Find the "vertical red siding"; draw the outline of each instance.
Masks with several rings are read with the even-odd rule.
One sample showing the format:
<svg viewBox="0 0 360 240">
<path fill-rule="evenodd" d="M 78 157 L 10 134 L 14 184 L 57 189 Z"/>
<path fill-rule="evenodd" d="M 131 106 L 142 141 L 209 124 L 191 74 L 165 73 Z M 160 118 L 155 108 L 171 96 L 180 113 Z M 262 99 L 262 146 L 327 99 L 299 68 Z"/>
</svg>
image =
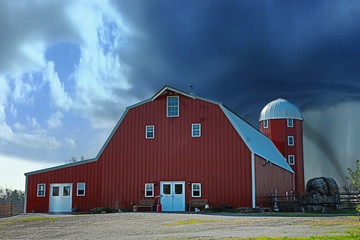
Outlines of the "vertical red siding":
<svg viewBox="0 0 360 240">
<path fill-rule="evenodd" d="M 293 174 L 286 170 L 273 164 L 266 163 L 266 160 L 256 155 L 255 156 L 255 188 L 256 202 L 256 206 L 269 207 L 271 202 L 269 196 L 274 194 L 276 188 L 279 196 L 285 196 L 286 192 L 290 193 L 294 189 L 293 178 Z"/>
<path fill-rule="evenodd" d="M 269 119 L 268 122 L 269 125 L 267 129 L 263 127 L 263 121 L 260 123 L 261 131 L 270 138 L 278 149 L 283 155 L 287 160 L 289 155 L 295 155 L 295 165 L 290 165 L 295 173 L 295 188 L 296 192 L 304 193 L 305 189 L 304 174 L 303 151 L 303 143 L 302 124 L 301 120 L 293 119 L 293 127 L 287 127 L 287 119 Z M 294 146 L 288 146 L 288 136 L 294 136 Z"/>
</svg>

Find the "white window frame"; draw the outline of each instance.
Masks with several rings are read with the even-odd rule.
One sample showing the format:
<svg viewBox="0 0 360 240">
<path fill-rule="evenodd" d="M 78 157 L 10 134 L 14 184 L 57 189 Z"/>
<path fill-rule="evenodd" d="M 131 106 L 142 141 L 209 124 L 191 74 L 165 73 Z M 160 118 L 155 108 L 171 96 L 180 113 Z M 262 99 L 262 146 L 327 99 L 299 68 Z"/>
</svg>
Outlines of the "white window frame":
<svg viewBox="0 0 360 240">
<path fill-rule="evenodd" d="M 154 197 L 154 183 L 145 183 L 145 197 Z M 147 195 L 147 189 L 148 185 L 152 190 L 152 195 Z"/>
<path fill-rule="evenodd" d="M 37 197 L 45 197 L 46 193 L 46 184 L 44 183 L 40 183 L 38 184 L 37 185 Z M 39 194 L 40 186 L 44 186 L 43 192 L 44 191 L 43 195 Z"/>
<path fill-rule="evenodd" d="M 146 125 L 145 138 L 148 139 L 154 139 L 155 137 L 155 126 L 153 125 Z M 148 133 L 152 133 L 152 137 L 150 137 L 149 138 Z M 152 127 L 152 131 L 148 130 L 148 127 Z"/>
<path fill-rule="evenodd" d="M 266 120 L 268 119 L 264 120 L 263 124 L 264 128 L 268 128 L 269 124 L 268 126 L 268 120 Z"/>
<path fill-rule="evenodd" d="M 201 124 L 199 123 L 196 123 L 192 124 L 192 137 L 201 137 Z M 197 135 L 193 134 L 198 130 L 194 130 L 195 125 L 196 126 L 200 127 L 198 129 L 199 134 Z"/>
<path fill-rule="evenodd" d="M 180 105 L 179 102 L 179 96 L 168 96 L 167 99 L 167 104 L 166 109 L 167 113 L 167 117 L 178 117 L 179 115 L 179 110 L 180 112 L 179 105 Z M 172 98 L 177 98 L 177 106 L 169 106 L 169 99 L 171 99 Z M 169 107 L 173 108 L 177 108 L 177 115 L 169 115 Z"/>
<path fill-rule="evenodd" d="M 192 183 L 192 189 L 191 187 L 192 197 L 197 197 L 195 198 L 200 197 L 201 197 L 202 193 L 201 190 L 201 183 Z M 194 196 L 194 185 L 198 185 L 199 187 L 199 196 Z"/>
<path fill-rule="evenodd" d="M 293 119 L 287 119 L 287 127 L 293 127 Z"/>
<path fill-rule="evenodd" d="M 294 136 L 288 136 L 288 146 L 294 146 Z M 291 140 L 289 139 L 292 139 L 292 143 L 290 142 Z"/>
<path fill-rule="evenodd" d="M 81 182 L 77 183 L 77 196 L 85 196 L 86 185 L 85 182 Z M 83 194 L 79 194 L 79 190 L 83 190 L 85 192 Z M 82 185 L 83 183 L 83 187 L 79 187 Z"/>
<path fill-rule="evenodd" d="M 288 155 L 288 161 L 289 165 L 295 165 L 295 156 L 293 155 Z M 291 157 L 293 161 L 292 162 L 290 161 Z"/>
</svg>

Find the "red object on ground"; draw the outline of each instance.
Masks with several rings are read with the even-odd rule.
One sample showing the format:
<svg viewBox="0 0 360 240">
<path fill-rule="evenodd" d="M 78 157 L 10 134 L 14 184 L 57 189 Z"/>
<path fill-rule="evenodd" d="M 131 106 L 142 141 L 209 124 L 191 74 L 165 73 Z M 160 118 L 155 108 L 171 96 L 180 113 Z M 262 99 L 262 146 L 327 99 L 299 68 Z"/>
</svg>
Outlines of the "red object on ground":
<svg viewBox="0 0 360 240">
<path fill-rule="evenodd" d="M 160 202 L 157 204 L 157 212 L 162 212 L 162 206 Z"/>
</svg>

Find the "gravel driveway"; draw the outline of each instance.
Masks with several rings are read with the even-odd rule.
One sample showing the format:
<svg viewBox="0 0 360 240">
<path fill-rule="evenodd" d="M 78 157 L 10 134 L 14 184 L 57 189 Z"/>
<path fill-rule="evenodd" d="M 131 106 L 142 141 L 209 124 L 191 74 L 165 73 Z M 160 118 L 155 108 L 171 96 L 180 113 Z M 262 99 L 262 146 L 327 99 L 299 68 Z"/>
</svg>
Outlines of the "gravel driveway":
<svg viewBox="0 0 360 240">
<path fill-rule="evenodd" d="M 263 236 L 272 237 L 300 237 L 324 235 L 337 235 L 346 234 L 346 230 L 358 231 L 360 228 L 359 222 L 356 217 L 319 217 L 315 218 L 303 217 L 270 217 L 235 215 L 217 215 L 182 213 L 123 213 L 88 215 L 61 215 L 39 214 L 27 214 L 6 218 L 0 218 L 0 239 L 171 239 L 194 238 L 212 238 L 257 237 Z"/>
</svg>

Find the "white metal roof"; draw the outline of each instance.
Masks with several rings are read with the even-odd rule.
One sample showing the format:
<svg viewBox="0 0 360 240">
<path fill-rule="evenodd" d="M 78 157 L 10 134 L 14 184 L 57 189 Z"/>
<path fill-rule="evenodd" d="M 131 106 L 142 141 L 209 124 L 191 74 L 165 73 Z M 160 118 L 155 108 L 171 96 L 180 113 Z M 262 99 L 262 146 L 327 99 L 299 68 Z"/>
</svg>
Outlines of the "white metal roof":
<svg viewBox="0 0 360 240">
<path fill-rule="evenodd" d="M 231 111 L 222 105 L 221 104 L 221 108 L 232 124 L 238 133 L 244 141 L 250 150 L 252 152 L 261 157 L 282 168 L 294 173 L 294 172 L 288 164 L 285 159 L 270 139 L 251 125 Z"/>
<path fill-rule="evenodd" d="M 263 109 L 260 114 L 259 122 L 260 121 L 261 121 L 269 119 L 294 119 L 303 120 L 302 114 L 298 107 L 288 101 L 284 99 L 279 98 L 279 99 L 273 101 L 267 104 Z"/>
</svg>

